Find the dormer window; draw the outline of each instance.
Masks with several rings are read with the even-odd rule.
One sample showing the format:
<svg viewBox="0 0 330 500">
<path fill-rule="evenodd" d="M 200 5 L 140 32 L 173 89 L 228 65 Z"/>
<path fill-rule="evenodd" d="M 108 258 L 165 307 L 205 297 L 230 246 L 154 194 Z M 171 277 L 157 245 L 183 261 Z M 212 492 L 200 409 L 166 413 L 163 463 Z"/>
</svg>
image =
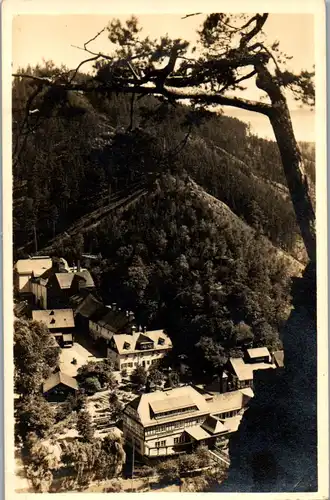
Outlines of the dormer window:
<svg viewBox="0 0 330 500">
<path fill-rule="evenodd" d="M 56 323 L 55 322 L 55 318 L 52 318 L 50 322 L 52 324 Z"/>
<path fill-rule="evenodd" d="M 165 339 L 163 338 L 159 338 L 158 341 L 158 345 L 164 345 L 165 341 Z"/>
<path fill-rule="evenodd" d="M 53 315 L 54 315 L 54 311 L 53 310 L 48 314 Z"/>
<path fill-rule="evenodd" d="M 130 349 L 130 344 L 128 342 L 124 342 L 124 349 L 126 349 L 126 350 Z"/>
</svg>

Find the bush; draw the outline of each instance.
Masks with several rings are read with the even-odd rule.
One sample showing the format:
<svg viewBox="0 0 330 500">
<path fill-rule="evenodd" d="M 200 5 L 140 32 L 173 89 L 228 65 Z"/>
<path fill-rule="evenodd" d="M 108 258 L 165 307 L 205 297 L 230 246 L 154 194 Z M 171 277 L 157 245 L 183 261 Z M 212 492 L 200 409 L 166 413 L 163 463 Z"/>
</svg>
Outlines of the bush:
<svg viewBox="0 0 330 500">
<path fill-rule="evenodd" d="M 122 485 L 120 481 L 118 480 L 113 480 L 108 486 L 103 489 L 103 492 L 106 493 L 118 493 L 122 491 Z"/>
<path fill-rule="evenodd" d="M 131 382 L 139 386 L 143 386 L 146 384 L 147 380 L 147 373 L 145 369 L 141 366 L 137 366 L 135 370 L 133 372 L 131 376 Z"/>
<path fill-rule="evenodd" d="M 179 465 L 178 461 L 175 459 L 173 460 L 167 460 L 163 462 L 160 463 L 157 467 L 157 472 L 160 477 L 161 481 L 166 483 L 171 482 L 173 482 L 178 479 L 179 473 Z"/>
<path fill-rule="evenodd" d="M 87 442 L 91 442 L 93 440 L 94 434 L 93 426 L 91 417 L 88 411 L 80 411 L 78 415 L 77 424 L 77 430 L 82 439 Z"/>
<path fill-rule="evenodd" d="M 102 388 L 100 383 L 97 377 L 88 377 L 90 378 L 86 378 L 82 384 L 82 386 L 88 394 L 92 395 L 101 390 Z"/>
</svg>

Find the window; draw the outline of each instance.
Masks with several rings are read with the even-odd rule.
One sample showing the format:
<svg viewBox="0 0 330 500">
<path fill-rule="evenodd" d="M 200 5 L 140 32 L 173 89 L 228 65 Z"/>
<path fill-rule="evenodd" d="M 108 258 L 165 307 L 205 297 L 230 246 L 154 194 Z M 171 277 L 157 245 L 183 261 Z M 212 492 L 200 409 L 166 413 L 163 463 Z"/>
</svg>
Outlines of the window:
<svg viewBox="0 0 330 500">
<path fill-rule="evenodd" d="M 185 441 L 185 436 L 183 435 L 175 438 L 174 439 L 174 444 L 178 444 L 186 442 Z"/>
<path fill-rule="evenodd" d="M 131 362 L 129 363 L 127 363 L 127 367 L 132 368 L 133 367 L 133 363 Z"/>
</svg>

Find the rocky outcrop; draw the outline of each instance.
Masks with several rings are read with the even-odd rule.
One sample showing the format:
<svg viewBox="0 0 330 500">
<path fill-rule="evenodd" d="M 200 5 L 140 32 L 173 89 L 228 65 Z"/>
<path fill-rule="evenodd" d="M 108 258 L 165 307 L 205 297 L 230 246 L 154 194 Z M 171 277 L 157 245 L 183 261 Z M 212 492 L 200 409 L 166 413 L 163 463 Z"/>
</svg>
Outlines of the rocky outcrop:
<svg viewBox="0 0 330 500">
<path fill-rule="evenodd" d="M 316 265 L 309 264 L 301 278 L 294 278 L 292 287 L 293 309 L 282 333 L 285 357 L 285 368 L 278 370 L 266 370 L 255 373 L 255 394 L 237 432 L 230 441 L 230 455 L 231 463 L 227 480 L 219 487 L 219 491 L 250 492 L 308 492 L 317 491 L 317 359 L 316 314 Z"/>
</svg>

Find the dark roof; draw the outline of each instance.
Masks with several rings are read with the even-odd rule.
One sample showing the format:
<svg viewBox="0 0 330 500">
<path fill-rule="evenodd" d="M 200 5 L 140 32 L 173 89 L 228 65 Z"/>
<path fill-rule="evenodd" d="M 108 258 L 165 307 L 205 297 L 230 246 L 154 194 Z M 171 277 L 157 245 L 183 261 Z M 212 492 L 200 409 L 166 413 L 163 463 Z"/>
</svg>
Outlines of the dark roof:
<svg viewBox="0 0 330 500">
<path fill-rule="evenodd" d="M 55 387 L 60 384 L 66 385 L 66 386 L 76 390 L 78 389 L 78 384 L 76 380 L 70 376 L 60 371 L 57 372 L 52 374 L 43 384 L 43 393 L 47 393 L 47 392 Z"/>
<path fill-rule="evenodd" d="M 278 368 L 284 367 L 284 351 L 282 350 L 280 351 L 275 351 L 273 354 L 274 361 Z"/>
<path fill-rule="evenodd" d="M 86 318 L 91 318 L 96 312 L 100 310 L 104 311 L 104 307 L 102 303 L 93 295 L 92 294 L 88 294 L 85 298 L 78 306 L 75 312 Z"/>
<path fill-rule="evenodd" d="M 89 319 L 94 322 L 99 324 L 99 325 L 109 329 L 115 333 L 120 332 L 124 332 L 130 326 L 131 322 L 130 320 L 123 311 L 113 310 L 109 308 L 105 307 L 96 311 Z"/>
<path fill-rule="evenodd" d="M 74 280 L 83 280 L 85 281 L 84 286 L 90 288 L 95 287 L 94 281 L 89 271 L 88 270 L 84 270 L 84 271 L 75 272 L 74 275 Z"/>
<path fill-rule="evenodd" d="M 128 406 L 132 407 L 133 409 L 137 410 L 141 399 L 141 396 L 136 397 L 135 399 L 128 403 Z"/>
<path fill-rule="evenodd" d="M 87 289 L 83 288 L 84 289 L 79 290 L 79 292 L 71 296 L 69 300 L 71 302 L 70 303 L 74 309 L 78 308 L 90 293 L 91 292 Z"/>
</svg>

